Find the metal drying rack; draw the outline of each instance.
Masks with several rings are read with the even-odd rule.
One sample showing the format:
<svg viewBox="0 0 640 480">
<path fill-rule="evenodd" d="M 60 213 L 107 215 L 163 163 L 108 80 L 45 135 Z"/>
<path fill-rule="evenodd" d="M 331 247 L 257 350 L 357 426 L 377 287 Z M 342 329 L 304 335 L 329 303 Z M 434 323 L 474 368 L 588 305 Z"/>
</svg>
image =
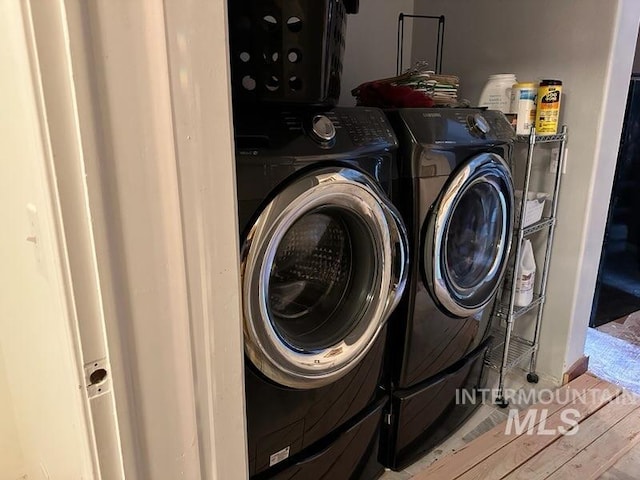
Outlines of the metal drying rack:
<svg viewBox="0 0 640 480">
<path fill-rule="evenodd" d="M 400 13 L 398 17 L 397 44 L 396 75 L 400 75 L 402 73 L 403 65 L 404 41 L 404 19 L 406 18 L 422 20 L 438 20 L 438 27 L 436 47 L 436 58 L 434 68 L 436 74 L 442 74 L 442 64 L 444 37 L 445 25 L 445 17 L 442 15 L 438 16 L 418 15 Z"/>
</svg>

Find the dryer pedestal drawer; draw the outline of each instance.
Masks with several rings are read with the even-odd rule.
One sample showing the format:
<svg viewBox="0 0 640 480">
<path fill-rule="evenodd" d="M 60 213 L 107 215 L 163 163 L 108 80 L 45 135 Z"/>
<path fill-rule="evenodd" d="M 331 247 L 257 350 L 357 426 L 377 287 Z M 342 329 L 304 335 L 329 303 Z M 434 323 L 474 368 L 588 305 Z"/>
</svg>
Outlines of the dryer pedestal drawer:
<svg viewBox="0 0 640 480">
<path fill-rule="evenodd" d="M 408 390 L 394 392 L 391 400 L 392 422 L 383 438 L 387 466 L 394 469 L 402 469 L 437 445 L 462 425 L 481 403 L 482 397 L 473 395 L 474 389 L 485 388 L 486 380 L 486 372 L 484 366 L 484 359 L 490 342 L 486 341 L 470 355 L 434 380 Z"/>
</svg>

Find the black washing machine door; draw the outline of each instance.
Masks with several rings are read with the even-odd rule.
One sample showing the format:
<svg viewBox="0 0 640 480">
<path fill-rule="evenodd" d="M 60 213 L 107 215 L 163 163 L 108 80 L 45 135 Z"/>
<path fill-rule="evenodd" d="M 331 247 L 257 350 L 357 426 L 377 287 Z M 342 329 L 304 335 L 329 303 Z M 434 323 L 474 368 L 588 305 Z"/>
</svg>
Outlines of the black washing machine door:
<svg viewBox="0 0 640 480">
<path fill-rule="evenodd" d="M 370 349 L 400 297 L 406 281 L 407 261 L 407 237 L 398 213 L 384 194 L 368 176 L 353 169 L 334 167 L 310 172 L 294 181 L 276 195 L 261 212 L 247 236 L 242 249 L 242 297 L 244 320 L 245 352 L 253 364 L 266 376 L 278 384 L 299 389 L 317 388 L 336 381 L 354 368 Z"/>
<path fill-rule="evenodd" d="M 423 275 L 427 288 L 442 310 L 449 315 L 462 318 L 473 316 L 482 310 L 494 297 L 506 268 L 511 241 L 514 216 L 514 197 L 511 173 L 505 161 L 495 153 L 483 153 L 469 159 L 454 172 L 435 203 L 426 224 L 423 255 Z"/>
</svg>

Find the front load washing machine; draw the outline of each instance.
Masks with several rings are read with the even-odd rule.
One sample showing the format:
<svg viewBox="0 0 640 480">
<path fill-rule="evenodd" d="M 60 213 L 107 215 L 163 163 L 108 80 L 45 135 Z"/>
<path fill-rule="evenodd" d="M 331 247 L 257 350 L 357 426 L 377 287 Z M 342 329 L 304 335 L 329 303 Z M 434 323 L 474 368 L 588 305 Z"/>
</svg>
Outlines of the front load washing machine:
<svg viewBox="0 0 640 480">
<path fill-rule="evenodd" d="M 246 361 L 245 384 L 250 476 L 257 478 L 299 479 L 376 478 L 383 469 L 376 459 L 382 414 L 388 398 L 380 388 L 388 317 L 403 293 L 407 269 L 407 237 L 398 213 L 389 198 L 397 141 L 382 111 L 366 108 L 336 108 L 330 111 L 263 109 L 236 113 L 235 124 L 238 209 L 241 234 L 242 297 Z"/>
<path fill-rule="evenodd" d="M 387 113 L 400 141 L 399 170 L 399 185 L 393 197 L 401 212 L 409 233 L 411 265 L 405 293 L 390 322 L 389 362 L 391 399 L 383 443 L 387 464 L 393 468 L 401 468 L 453 432 L 478 404 L 468 401 L 455 403 L 458 389 L 482 387 L 484 382 L 483 361 L 490 340 L 487 336 L 493 302 L 504 273 L 511 243 L 514 213 L 513 185 L 508 164 L 513 146 L 514 131 L 502 113 L 475 109 L 401 109 Z"/>
</svg>

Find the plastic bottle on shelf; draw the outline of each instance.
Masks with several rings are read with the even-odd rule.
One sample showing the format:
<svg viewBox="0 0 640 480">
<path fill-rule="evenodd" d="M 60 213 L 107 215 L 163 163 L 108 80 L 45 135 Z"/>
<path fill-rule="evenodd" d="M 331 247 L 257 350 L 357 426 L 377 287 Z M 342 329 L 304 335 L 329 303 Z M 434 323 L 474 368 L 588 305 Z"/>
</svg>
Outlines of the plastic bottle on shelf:
<svg viewBox="0 0 640 480">
<path fill-rule="evenodd" d="M 511 111 L 511 92 L 513 85 L 517 83 L 516 74 L 496 74 L 490 76 L 482 91 L 478 105 L 481 107 L 487 107 L 492 110 L 499 110 L 506 114 L 516 113 Z"/>
<path fill-rule="evenodd" d="M 515 297 L 514 305 L 521 307 L 525 307 L 531 303 L 533 299 L 533 294 L 535 282 L 535 277 L 536 267 L 532 244 L 528 238 L 523 241 L 522 250 L 518 264 L 517 271 Z"/>
<path fill-rule="evenodd" d="M 557 134 L 562 90 L 562 81 L 558 80 L 547 80 L 540 81 L 537 94 L 535 123 L 536 133 L 542 135 L 553 135 Z"/>
<path fill-rule="evenodd" d="M 516 114 L 516 135 L 530 135 L 531 127 L 535 125 L 536 109 L 537 84 L 532 82 L 521 82 L 513 85 L 511 96 L 511 109 L 512 113 Z"/>
</svg>

